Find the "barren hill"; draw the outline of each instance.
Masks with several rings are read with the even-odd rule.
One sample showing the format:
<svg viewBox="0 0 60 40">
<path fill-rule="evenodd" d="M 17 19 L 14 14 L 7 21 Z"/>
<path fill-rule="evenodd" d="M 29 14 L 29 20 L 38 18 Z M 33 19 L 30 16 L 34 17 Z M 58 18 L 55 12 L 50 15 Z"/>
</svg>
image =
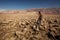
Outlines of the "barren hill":
<svg viewBox="0 0 60 40">
<path fill-rule="evenodd" d="M 20 13 L 25 12 L 23 13 L 28 12 L 38 12 L 39 11 L 43 13 L 52 14 L 60 14 L 60 8 L 43 8 L 37 9 L 33 8 L 35 9 L 31 9 L 21 10 L 8 10 L 0 12 L 1 13 Z"/>
<path fill-rule="evenodd" d="M 34 9 L 22 10 L 9 10 L 0 12 L 0 40 L 60 40 L 60 8 L 42 8 L 38 9 Z"/>
</svg>

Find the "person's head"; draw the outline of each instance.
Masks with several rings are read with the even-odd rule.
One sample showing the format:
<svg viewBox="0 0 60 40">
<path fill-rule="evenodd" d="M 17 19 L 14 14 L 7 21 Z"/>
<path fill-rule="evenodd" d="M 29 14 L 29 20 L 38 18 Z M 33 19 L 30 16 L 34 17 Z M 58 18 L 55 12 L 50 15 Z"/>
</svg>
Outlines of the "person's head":
<svg viewBox="0 0 60 40">
<path fill-rule="evenodd" d="M 38 11 L 38 15 L 41 15 L 41 13 L 42 12 Z"/>
</svg>

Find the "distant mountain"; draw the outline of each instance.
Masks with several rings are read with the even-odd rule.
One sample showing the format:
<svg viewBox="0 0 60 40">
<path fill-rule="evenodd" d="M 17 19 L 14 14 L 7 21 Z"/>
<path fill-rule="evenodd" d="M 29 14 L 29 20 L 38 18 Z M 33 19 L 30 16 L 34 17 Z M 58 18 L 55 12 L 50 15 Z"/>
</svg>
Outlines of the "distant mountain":
<svg viewBox="0 0 60 40">
<path fill-rule="evenodd" d="M 60 8 L 32 8 L 34 9 L 30 9 L 22 10 L 6 10 L 8 11 L 4 10 L 6 11 L 1 11 L 0 13 L 19 13 L 30 12 L 36 12 L 40 11 L 41 13 L 50 14 L 60 14 Z"/>
<path fill-rule="evenodd" d="M 36 11 L 36 12 L 40 11 L 42 13 L 53 14 L 60 14 L 60 8 L 42 8 L 38 9 L 29 9 L 26 11 Z"/>
</svg>

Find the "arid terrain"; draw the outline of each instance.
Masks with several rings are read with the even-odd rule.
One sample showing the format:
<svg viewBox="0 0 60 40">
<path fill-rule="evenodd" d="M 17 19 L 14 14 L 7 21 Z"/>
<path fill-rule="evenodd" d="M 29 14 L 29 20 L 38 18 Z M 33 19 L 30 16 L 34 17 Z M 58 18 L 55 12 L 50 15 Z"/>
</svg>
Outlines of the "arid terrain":
<svg viewBox="0 0 60 40">
<path fill-rule="evenodd" d="M 9 10 L 0 12 L 0 40 L 60 40 L 60 8 L 43 8 L 39 9 L 35 9 L 21 10 Z"/>
</svg>

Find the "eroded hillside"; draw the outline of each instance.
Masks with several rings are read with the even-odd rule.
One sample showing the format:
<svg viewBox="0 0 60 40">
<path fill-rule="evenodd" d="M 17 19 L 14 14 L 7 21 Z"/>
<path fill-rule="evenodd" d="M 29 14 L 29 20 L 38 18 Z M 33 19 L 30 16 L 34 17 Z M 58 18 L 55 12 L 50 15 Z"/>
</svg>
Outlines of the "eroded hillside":
<svg viewBox="0 0 60 40">
<path fill-rule="evenodd" d="M 54 12 L 51 11 L 51 12 L 47 10 L 47 13 L 43 11 L 39 10 L 36 9 L 36 10 L 34 9 L 33 11 L 32 10 L 28 10 L 28 11 L 27 10 L 24 10 L 24 11 L 13 11 L 13 12 L 10 11 L 9 12 L 2 12 L 0 13 L 0 40 L 60 40 L 60 13 L 57 12 L 56 10 L 55 15 Z M 50 8 L 49 10 L 51 10 Z M 36 10 L 37 10 L 37 11 Z M 54 11 L 55 11 L 55 10 Z M 59 11 L 60 12 L 60 11 Z M 12 13 L 12 14 L 11 14 Z"/>
</svg>

